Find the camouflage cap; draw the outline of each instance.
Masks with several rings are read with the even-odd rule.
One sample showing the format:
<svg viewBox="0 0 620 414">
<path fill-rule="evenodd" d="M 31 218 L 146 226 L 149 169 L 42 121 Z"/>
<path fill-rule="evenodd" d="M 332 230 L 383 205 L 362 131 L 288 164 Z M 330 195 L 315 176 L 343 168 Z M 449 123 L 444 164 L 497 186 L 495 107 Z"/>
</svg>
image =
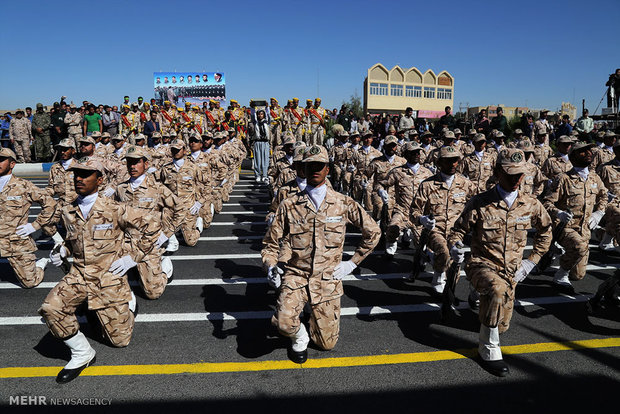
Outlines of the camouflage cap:
<svg viewBox="0 0 620 414">
<path fill-rule="evenodd" d="M 522 135 L 523 133 L 521 129 L 517 128 L 516 130 L 515 128 L 514 134 L 517 135 Z"/>
<path fill-rule="evenodd" d="M 135 139 L 135 141 L 141 140 L 145 140 L 146 138 L 146 136 L 145 135 L 140 133 L 141 134 L 137 134 L 134 139 Z"/>
<path fill-rule="evenodd" d="M 432 138 L 433 134 L 430 131 L 426 131 L 420 136 L 422 137 L 431 136 Z"/>
<path fill-rule="evenodd" d="M 409 152 L 411 152 L 421 150 L 421 146 L 417 142 L 413 141 L 414 142 L 408 142 L 404 145 L 402 150 L 403 150 L 404 153 Z"/>
<path fill-rule="evenodd" d="M 602 139 L 604 137 L 605 133 L 604 131 L 598 131 L 596 135 L 597 138 L 601 138 Z"/>
<path fill-rule="evenodd" d="M 71 138 L 63 138 L 59 143 L 54 146 L 58 147 L 67 148 L 71 148 L 76 149 L 75 145 L 75 141 Z"/>
<path fill-rule="evenodd" d="M 106 138 L 111 137 L 110 133 L 108 132 L 103 132 L 101 135 L 102 138 Z"/>
<path fill-rule="evenodd" d="M 283 139 L 282 143 L 283 147 L 285 145 L 292 145 L 296 143 L 295 138 L 291 135 L 286 135 Z"/>
<path fill-rule="evenodd" d="M 556 139 L 556 143 L 572 143 L 573 141 L 574 140 L 570 137 L 566 135 L 563 135 Z"/>
<path fill-rule="evenodd" d="M 360 133 L 357 131 L 353 131 L 349 136 L 351 137 L 356 136 L 360 136 Z"/>
<path fill-rule="evenodd" d="M 486 138 L 484 134 L 480 133 L 476 133 L 473 139 L 473 143 L 474 142 L 486 141 Z"/>
<path fill-rule="evenodd" d="M 576 130 L 572 130 L 570 134 L 570 135 L 575 137 L 578 136 L 579 136 L 579 132 Z"/>
<path fill-rule="evenodd" d="M 549 112 L 549 110 L 545 108 L 543 109 L 542 110 L 541 108 L 540 113 L 544 113 Z"/>
<path fill-rule="evenodd" d="M 308 147 L 304 153 L 304 159 L 301 161 L 305 163 L 308 162 L 314 162 L 329 163 L 329 157 L 326 148 L 321 146 L 315 145 Z"/>
<path fill-rule="evenodd" d="M 97 171 L 104 175 L 104 168 L 102 164 L 97 160 L 91 157 L 81 157 L 75 162 L 70 165 L 70 170 L 78 170 Z"/>
<path fill-rule="evenodd" d="M 506 173 L 511 175 L 520 174 L 527 172 L 527 166 L 524 152 L 522 150 L 514 148 L 505 148 L 500 151 L 498 161 L 502 168 Z"/>
<path fill-rule="evenodd" d="M 462 132 L 459 128 L 455 128 L 453 132 L 454 132 L 455 135 L 460 134 L 462 135 Z"/>
<path fill-rule="evenodd" d="M 615 132 L 611 131 L 606 131 L 604 135 L 604 138 L 608 138 L 615 137 L 618 135 Z"/>
<path fill-rule="evenodd" d="M 201 134 L 201 137 L 203 140 L 208 139 L 213 139 L 213 133 L 207 130 Z"/>
<path fill-rule="evenodd" d="M 121 141 L 125 140 L 125 138 L 124 136 L 120 134 L 116 134 L 110 139 L 113 141 Z"/>
<path fill-rule="evenodd" d="M 540 128 L 537 132 L 537 135 L 541 136 L 542 135 L 547 135 L 548 133 L 546 128 L 544 127 Z"/>
<path fill-rule="evenodd" d="M 365 131 L 361 134 L 362 139 L 363 138 L 370 136 L 373 136 L 373 132 L 369 130 Z"/>
<path fill-rule="evenodd" d="M 384 146 L 386 146 L 392 144 L 398 144 L 398 140 L 396 136 L 392 135 L 388 135 L 385 139 L 384 142 Z"/>
<path fill-rule="evenodd" d="M 298 162 L 303 160 L 304 155 L 306 148 L 305 146 L 297 146 L 295 149 L 293 158 L 293 162 Z"/>
<path fill-rule="evenodd" d="M 306 145 L 303 141 L 299 141 L 294 144 L 294 148 L 304 147 L 305 149 Z"/>
<path fill-rule="evenodd" d="M 145 148 L 139 146 L 135 146 L 133 145 L 128 148 L 124 158 L 140 159 L 144 159 L 148 161 L 150 160 L 150 156 Z"/>
<path fill-rule="evenodd" d="M 413 136 L 419 135 L 418 131 L 415 129 L 414 129 L 410 131 L 409 134 L 410 136 L 414 135 Z"/>
<path fill-rule="evenodd" d="M 88 143 L 94 145 L 96 145 L 96 143 L 94 139 L 92 137 L 88 136 L 81 136 L 77 141 L 78 143 L 83 142 Z"/>
<path fill-rule="evenodd" d="M 452 146 L 444 146 L 440 148 L 439 153 L 439 157 L 440 159 L 447 158 L 461 158 L 461 154 L 459 150 Z"/>
<path fill-rule="evenodd" d="M 169 136 L 173 137 L 177 136 L 177 132 L 174 129 L 170 130 L 169 135 Z"/>
<path fill-rule="evenodd" d="M 529 140 L 521 140 L 518 145 L 517 148 L 521 150 L 525 153 L 531 153 L 535 152 L 534 146 L 532 144 Z"/>
<path fill-rule="evenodd" d="M 96 138 L 100 138 L 102 135 L 100 131 L 94 131 L 91 133 L 91 137 Z"/>
<path fill-rule="evenodd" d="M 349 137 L 349 133 L 345 130 L 344 130 L 340 132 L 339 131 L 338 137 Z"/>
<path fill-rule="evenodd" d="M 162 136 L 163 135 L 159 132 L 153 132 L 152 134 L 152 138 L 161 138 Z"/>
<path fill-rule="evenodd" d="M 477 133 L 478 132 L 474 129 L 470 129 L 468 133 L 469 136 L 475 136 Z"/>
<path fill-rule="evenodd" d="M 455 133 L 452 131 L 448 131 L 450 130 L 446 131 L 445 131 L 443 136 L 445 140 L 446 139 L 455 139 Z"/>
<path fill-rule="evenodd" d="M 72 102 L 69 106 L 70 109 L 76 109 L 76 105 L 73 103 Z"/>
<path fill-rule="evenodd" d="M 572 145 L 569 151 L 569 155 L 576 151 L 581 150 L 587 148 L 592 148 L 596 145 L 593 143 L 589 143 L 582 141 L 578 141 Z"/>
<path fill-rule="evenodd" d="M 505 137 L 504 133 L 501 131 L 497 131 L 495 134 L 495 136 L 496 138 L 501 137 Z"/>
<path fill-rule="evenodd" d="M 185 143 L 182 141 L 184 140 L 176 139 L 170 143 L 170 148 L 183 149 L 185 148 Z"/>
<path fill-rule="evenodd" d="M 10 158 L 14 160 L 15 161 L 17 161 L 17 158 L 15 154 L 12 150 L 8 148 L 0 147 L 0 157 Z"/>
<path fill-rule="evenodd" d="M 37 103 L 36 106 L 37 109 L 43 109 L 43 104 L 41 103 Z"/>
</svg>

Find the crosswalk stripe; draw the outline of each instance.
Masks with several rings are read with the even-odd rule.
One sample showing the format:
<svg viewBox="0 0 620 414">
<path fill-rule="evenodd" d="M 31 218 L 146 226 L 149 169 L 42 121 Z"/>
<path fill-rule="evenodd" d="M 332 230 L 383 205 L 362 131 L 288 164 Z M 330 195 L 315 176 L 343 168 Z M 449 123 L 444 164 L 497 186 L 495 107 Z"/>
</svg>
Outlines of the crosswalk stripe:
<svg viewBox="0 0 620 414">
<path fill-rule="evenodd" d="M 261 310 L 257 311 L 217 312 L 174 313 L 138 314 L 134 322 L 139 323 L 182 322 L 211 321 L 231 321 L 265 319 L 272 318 L 274 310 Z M 437 303 L 426 302 L 418 304 L 353 307 L 346 307 L 341 309 L 341 316 L 374 316 L 391 314 L 427 312 L 439 310 L 441 305 Z M 587 301 L 591 296 L 587 295 L 570 296 L 565 294 L 559 296 L 519 299 L 515 300 L 515 307 L 522 307 L 559 304 L 579 303 Z M 40 316 L 20 316 L 18 317 L 0 317 L 0 326 L 19 325 L 39 325 L 44 323 Z M 468 304 L 462 303 L 455 308 L 463 310 L 468 308 Z M 79 317 L 80 323 L 87 323 L 86 317 Z"/>
</svg>

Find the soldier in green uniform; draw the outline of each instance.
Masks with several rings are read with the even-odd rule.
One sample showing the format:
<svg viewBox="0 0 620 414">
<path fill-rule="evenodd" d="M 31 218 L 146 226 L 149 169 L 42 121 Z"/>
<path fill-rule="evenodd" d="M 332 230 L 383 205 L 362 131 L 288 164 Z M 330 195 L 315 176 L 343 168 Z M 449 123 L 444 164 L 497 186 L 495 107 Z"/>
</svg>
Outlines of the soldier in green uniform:
<svg viewBox="0 0 620 414">
<path fill-rule="evenodd" d="M 35 156 L 36 160 L 41 162 L 49 160 L 51 155 L 50 140 L 50 127 L 52 123 L 50 115 L 44 111 L 42 103 L 37 103 L 36 108 L 36 112 L 33 117 L 32 121 L 32 125 L 34 136 Z"/>
</svg>

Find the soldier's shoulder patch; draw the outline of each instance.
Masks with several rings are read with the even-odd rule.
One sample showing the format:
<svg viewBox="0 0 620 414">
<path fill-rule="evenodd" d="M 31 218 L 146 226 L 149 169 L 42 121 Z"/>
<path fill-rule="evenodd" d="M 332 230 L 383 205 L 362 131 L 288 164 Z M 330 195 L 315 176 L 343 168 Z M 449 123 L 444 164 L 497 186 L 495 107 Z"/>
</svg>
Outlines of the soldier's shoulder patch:
<svg viewBox="0 0 620 414">
<path fill-rule="evenodd" d="M 523 160 L 523 156 L 521 152 L 514 152 L 511 157 L 511 161 L 517 163 L 522 161 Z"/>
</svg>

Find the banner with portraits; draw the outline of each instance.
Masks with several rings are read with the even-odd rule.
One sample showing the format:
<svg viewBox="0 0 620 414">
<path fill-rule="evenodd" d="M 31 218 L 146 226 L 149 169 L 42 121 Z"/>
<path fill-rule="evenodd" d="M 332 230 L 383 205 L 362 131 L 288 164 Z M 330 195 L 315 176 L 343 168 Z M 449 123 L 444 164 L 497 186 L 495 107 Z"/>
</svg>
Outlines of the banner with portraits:
<svg viewBox="0 0 620 414">
<path fill-rule="evenodd" d="M 175 105 L 184 105 L 186 101 L 195 104 L 202 105 L 202 103 L 211 99 L 221 101 L 226 101 L 225 78 L 224 73 L 214 72 L 154 72 L 154 97 L 159 102 L 169 101 Z"/>
</svg>

